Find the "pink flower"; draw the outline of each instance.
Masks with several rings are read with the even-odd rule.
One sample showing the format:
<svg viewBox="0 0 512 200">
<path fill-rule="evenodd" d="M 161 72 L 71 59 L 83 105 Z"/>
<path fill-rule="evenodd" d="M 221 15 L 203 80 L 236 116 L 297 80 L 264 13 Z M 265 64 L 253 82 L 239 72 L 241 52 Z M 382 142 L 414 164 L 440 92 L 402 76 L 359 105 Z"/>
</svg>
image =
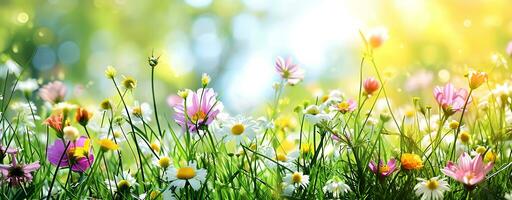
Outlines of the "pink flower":
<svg viewBox="0 0 512 200">
<path fill-rule="evenodd" d="M 380 160 L 378 165 L 372 160 L 368 165 L 371 171 L 375 174 L 380 173 L 378 174 L 382 177 L 386 177 L 390 175 L 397 170 L 396 165 L 396 160 L 393 158 L 386 163 L 383 163 L 382 160 Z"/>
<path fill-rule="evenodd" d="M 182 104 L 183 100 L 183 98 L 177 95 L 171 95 L 167 97 L 167 103 L 170 107 L 174 107 L 178 105 Z"/>
<path fill-rule="evenodd" d="M 43 86 L 39 91 L 39 95 L 43 100 L 54 104 L 63 101 L 65 97 L 67 90 L 66 86 L 60 81 L 53 81 Z"/>
<path fill-rule="evenodd" d="M 365 92 L 367 95 L 371 95 L 380 88 L 380 84 L 375 78 L 371 77 L 370 77 L 366 79 L 363 84 L 363 89 L 364 87 Z"/>
<path fill-rule="evenodd" d="M 465 152 L 458 158 L 458 164 L 454 164 L 453 162 L 449 161 L 446 167 L 441 170 L 444 174 L 464 184 L 467 189 L 471 190 L 475 188 L 475 185 L 479 183 L 484 180 L 487 173 L 492 170 L 493 166 L 492 162 L 485 164 L 483 163 L 482 158 L 480 154 L 476 155 L 473 159 Z"/>
<path fill-rule="evenodd" d="M 507 46 L 506 51 L 507 55 L 511 57 L 512 57 L 512 41 L 510 41 Z"/>
<path fill-rule="evenodd" d="M 282 78 L 287 81 L 290 85 L 294 85 L 300 82 L 304 77 L 304 71 L 300 68 L 299 68 L 297 64 L 292 63 L 292 59 L 288 57 L 285 61 L 282 57 L 277 57 L 275 63 L 275 68 Z"/>
<path fill-rule="evenodd" d="M 348 99 L 343 101 L 339 103 L 338 103 L 333 106 L 333 109 L 342 113 L 343 114 L 354 111 L 357 107 L 357 103 L 352 99 Z"/>
<path fill-rule="evenodd" d="M 197 90 L 197 92 L 190 92 L 187 97 L 186 100 L 175 106 L 174 105 L 175 115 L 175 120 L 181 127 L 186 128 L 192 132 L 202 128 L 207 125 L 211 124 L 218 114 L 222 111 L 223 107 L 222 103 L 217 100 L 217 95 L 213 89 L 209 88 L 204 89 L 202 88 Z"/>
<path fill-rule="evenodd" d="M 464 106 L 466 102 L 466 99 L 469 98 L 467 90 L 460 88 L 456 91 L 454 87 L 450 82 L 443 87 L 438 86 L 434 90 L 434 95 L 437 102 L 442 108 L 445 113 L 449 115 L 450 115 L 461 110 Z M 468 104 L 469 104 L 471 100 L 470 98 L 468 102 Z"/>
<path fill-rule="evenodd" d="M 10 154 L 12 155 L 17 153 L 19 151 L 16 148 L 8 147 L 1 145 L 0 146 L 0 158 L 4 158 L 6 154 Z"/>
<path fill-rule="evenodd" d="M 33 177 L 32 178 L 31 172 L 36 171 L 40 166 L 39 161 L 37 161 L 33 163 L 25 165 L 23 164 L 18 164 L 15 157 L 13 155 L 12 163 L 9 165 L 0 165 L 0 172 L 3 176 L 4 179 L 11 185 L 16 186 L 20 184 L 20 183 L 31 182 Z"/>
<path fill-rule="evenodd" d="M 90 143 L 90 139 L 83 136 L 75 141 L 71 141 L 66 151 L 66 144 L 64 144 L 62 140 L 59 139 L 55 141 L 53 145 L 48 148 L 48 159 L 50 163 L 56 166 L 63 167 L 71 167 L 71 170 L 78 172 L 83 172 L 87 170 L 91 166 L 94 161 L 94 156 L 92 151 L 92 147 Z M 60 160 L 60 165 L 58 164 Z"/>
</svg>

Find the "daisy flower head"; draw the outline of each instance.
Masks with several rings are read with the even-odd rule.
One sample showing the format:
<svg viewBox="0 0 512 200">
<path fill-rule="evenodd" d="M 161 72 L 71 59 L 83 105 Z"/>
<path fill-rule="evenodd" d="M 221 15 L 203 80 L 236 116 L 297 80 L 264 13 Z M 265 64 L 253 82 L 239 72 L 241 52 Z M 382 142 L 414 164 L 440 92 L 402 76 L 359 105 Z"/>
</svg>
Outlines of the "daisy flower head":
<svg viewBox="0 0 512 200">
<path fill-rule="evenodd" d="M 307 187 L 309 183 L 309 176 L 307 175 L 305 175 L 301 172 L 290 172 L 292 173 L 288 173 L 284 178 L 284 179 L 286 186 L 287 189 L 284 190 L 289 190 L 294 191 L 300 188 L 304 188 L 303 189 Z"/>
<path fill-rule="evenodd" d="M 166 169 L 170 166 L 172 165 L 172 159 L 170 157 L 166 156 L 160 156 L 159 158 L 155 158 L 153 159 L 153 163 L 157 166 L 165 170 Z"/>
<path fill-rule="evenodd" d="M 224 140 L 227 141 L 233 141 L 237 143 L 235 144 L 239 144 L 242 142 L 246 139 L 250 141 L 254 139 L 256 135 L 256 130 L 257 126 L 256 122 L 249 117 L 237 116 L 235 117 L 231 117 L 224 122 L 223 126 Z"/>
<path fill-rule="evenodd" d="M 106 187 L 112 190 L 112 192 L 119 192 L 121 193 L 130 191 L 133 187 L 137 185 L 136 179 L 131 175 L 129 171 L 123 171 L 122 173 L 116 176 L 114 180 L 106 180 L 105 183 L 108 186 Z"/>
<path fill-rule="evenodd" d="M 323 188 L 324 193 L 328 194 L 332 196 L 332 198 L 336 199 L 340 198 L 340 196 L 346 193 L 351 191 L 350 187 L 342 181 L 337 177 L 334 177 L 326 182 L 325 186 Z"/>
<path fill-rule="evenodd" d="M 19 76 L 21 72 L 21 68 L 19 64 L 18 63 L 7 56 L 3 56 L 2 54 L 2 57 L 0 57 L 1 60 L 5 60 L 5 62 L 1 64 L 0 65 L 0 77 L 5 77 L 7 73 L 11 73 L 15 75 L 17 77 Z"/>
<path fill-rule="evenodd" d="M 36 80 L 34 79 L 28 79 L 24 81 L 19 81 L 16 87 L 16 91 L 17 90 L 21 91 L 24 95 L 29 96 L 31 95 L 33 91 L 34 91 L 38 88 L 38 84 Z"/>
<path fill-rule="evenodd" d="M 170 187 L 174 187 L 178 190 L 182 189 L 189 185 L 191 186 L 193 190 L 198 191 L 205 182 L 206 180 L 207 171 L 204 169 L 198 169 L 195 162 L 194 162 L 182 167 L 176 167 L 172 166 L 167 169 L 164 174 L 163 179 L 166 181 L 170 182 Z"/>
<path fill-rule="evenodd" d="M 190 91 L 188 93 L 185 100 L 181 104 L 174 106 L 175 115 L 174 118 L 176 122 L 182 127 L 187 130 L 191 132 L 197 132 L 197 129 L 201 129 L 205 126 L 210 125 L 216 118 L 218 114 L 222 111 L 223 107 L 222 103 L 217 99 L 217 95 L 213 89 L 209 88 L 199 88 L 196 92 Z"/>
<path fill-rule="evenodd" d="M 331 116 L 320 109 L 320 107 L 316 105 L 310 105 L 303 110 L 304 116 L 309 122 L 313 124 L 317 124 L 323 121 L 327 121 L 330 120 Z"/>
<path fill-rule="evenodd" d="M 43 100 L 52 104 L 55 104 L 64 101 L 66 96 L 67 88 L 63 82 L 59 81 L 54 81 L 52 82 L 45 84 L 47 85 L 42 86 L 40 90 L 39 91 L 39 95 Z"/>
<path fill-rule="evenodd" d="M 421 197 L 421 200 L 438 200 L 443 199 L 444 195 L 444 191 L 445 192 L 450 190 L 448 182 L 443 178 L 440 179 L 439 177 L 434 177 L 427 180 L 421 178 L 417 178 L 420 182 L 414 186 L 416 196 Z"/>
<path fill-rule="evenodd" d="M 337 111 L 343 114 L 354 111 L 357 107 L 357 103 L 352 99 L 349 99 L 341 101 L 333 106 L 332 109 L 333 110 Z"/>
<path fill-rule="evenodd" d="M 17 163 L 16 157 L 13 154 L 12 163 L 7 165 L 3 164 L 0 164 L 0 172 L 5 180 L 11 185 L 16 186 L 20 185 L 22 183 L 27 183 L 32 181 L 32 172 L 37 170 L 40 166 L 39 161 L 29 164 L 23 164 Z"/>
<path fill-rule="evenodd" d="M 454 163 L 449 161 L 446 167 L 441 170 L 444 174 L 454 179 L 459 182 L 463 183 L 467 190 L 471 190 L 475 189 L 477 184 L 485 180 L 486 174 L 492 170 L 493 166 L 493 162 L 491 162 L 484 164 L 483 160 L 480 154 L 478 154 L 473 158 L 465 152 L 458 158 L 458 163 Z"/>
<path fill-rule="evenodd" d="M 138 124 L 148 123 L 151 119 L 152 111 L 150 106 L 148 103 L 144 102 L 140 104 L 138 103 L 140 102 L 135 102 L 133 107 L 130 107 L 129 110 L 132 119 L 133 123 Z M 123 114 L 126 118 L 128 117 L 125 111 Z"/>
<path fill-rule="evenodd" d="M 298 65 L 293 63 L 290 57 L 289 56 L 286 60 L 281 57 L 277 57 L 275 63 L 275 68 L 283 80 L 285 80 L 288 84 L 293 85 L 297 84 L 298 83 L 303 80 L 304 76 L 304 72 Z"/>
<path fill-rule="evenodd" d="M 373 160 L 369 162 L 369 165 L 368 165 L 371 171 L 375 174 L 379 174 L 382 178 L 386 177 L 390 175 L 397 170 L 396 161 L 396 159 L 392 158 L 387 163 L 383 163 L 382 160 L 378 162 L 380 163 L 378 164 L 376 164 Z"/>
</svg>

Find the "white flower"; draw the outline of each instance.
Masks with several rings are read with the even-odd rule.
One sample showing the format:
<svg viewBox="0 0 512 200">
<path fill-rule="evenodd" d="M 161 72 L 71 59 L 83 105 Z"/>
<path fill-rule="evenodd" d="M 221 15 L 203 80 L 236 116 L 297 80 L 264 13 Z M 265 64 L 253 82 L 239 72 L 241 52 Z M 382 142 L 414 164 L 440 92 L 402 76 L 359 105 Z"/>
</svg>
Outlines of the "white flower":
<svg viewBox="0 0 512 200">
<path fill-rule="evenodd" d="M 106 187 L 110 189 L 114 192 L 121 191 L 127 191 L 131 190 L 133 186 L 137 185 L 136 180 L 128 171 L 123 171 L 122 174 L 117 175 L 114 180 L 106 180 L 105 183 L 108 186 Z"/>
<path fill-rule="evenodd" d="M 19 81 L 16 87 L 16 89 L 21 91 L 22 92 L 26 94 L 30 94 L 35 90 L 38 88 L 38 84 L 36 80 L 34 79 L 28 79 L 24 81 Z"/>
<path fill-rule="evenodd" d="M 294 163 L 297 159 L 299 155 L 299 152 L 297 151 L 290 152 L 286 152 L 282 150 L 276 150 L 270 147 L 266 147 L 264 150 L 265 155 L 268 157 L 273 159 L 273 161 L 269 161 L 269 160 L 266 161 L 266 165 L 271 168 L 278 166 L 278 164 L 284 166 L 288 168 L 292 168 Z"/>
<path fill-rule="evenodd" d="M 250 118 L 248 116 L 247 118 L 242 116 L 238 116 L 227 119 L 223 125 L 223 129 L 222 132 L 224 136 L 224 140 L 227 141 L 233 141 L 237 143 L 235 144 L 239 144 L 242 142 L 246 139 L 250 141 L 254 139 L 255 135 L 255 130 L 257 126 L 256 122 Z"/>
<path fill-rule="evenodd" d="M 315 105 L 311 105 L 307 107 L 303 112 L 305 115 L 305 117 L 310 123 L 315 124 L 319 123 L 322 121 L 326 121 L 330 120 L 331 117 L 320 109 L 318 106 Z"/>
<path fill-rule="evenodd" d="M 28 103 L 20 102 L 13 102 L 10 107 L 16 113 L 17 113 L 15 118 L 14 119 L 15 122 L 19 123 L 21 129 L 19 129 L 24 131 L 22 131 L 23 133 L 26 129 L 23 127 L 27 127 L 31 128 L 35 127 L 35 123 L 34 120 L 39 120 L 40 118 L 37 114 L 37 107 L 32 102 Z M 30 129 L 28 133 L 31 133 Z M 31 114 L 33 113 L 34 115 Z"/>
<path fill-rule="evenodd" d="M 343 194 L 351 191 L 350 187 L 342 181 L 338 180 L 338 178 L 335 178 L 328 180 L 326 184 L 323 188 L 324 193 L 328 193 L 333 195 L 331 196 L 336 199 L 338 198 Z"/>
<path fill-rule="evenodd" d="M 142 122 L 147 123 L 152 120 L 151 119 L 152 111 L 149 104 L 145 102 L 141 104 L 140 104 L 137 102 L 135 102 L 133 107 L 129 107 L 129 110 L 132 122 L 135 124 L 142 124 Z M 127 118 L 126 112 L 123 112 L 123 115 Z"/>
<path fill-rule="evenodd" d="M 19 76 L 21 72 L 21 68 L 18 63 L 17 63 L 11 59 L 9 59 L 2 65 L 0 65 L 0 77 L 5 77 L 7 72 L 12 73 L 16 76 Z"/>
<path fill-rule="evenodd" d="M 170 185 L 172 187 L 176 187 L 176 190 L 179 190 L 185 187 L 188 183 L 195 191 L 199 190 L 206 180 L 207 171 L 204 169 L 197 169 L 196 164 L 192 163 L 187 166 L 181 167 L 169 167 L 164 174 L 163 179 L 166 181 L 171 182 Z"/>
<path fill-rule="evenodd" d="M 506 200 L 512 200 L 512 192 L 508 192 L 510 193 L 506 193 L 504 197 Z"/>
<path fill-rule="evenodd" d="M 160 156 L 159 158 L 155 158 L 153 159 L 153 163 L 157 166 L 161 168 L 166 169 L 171 166 L 172 162 L 172 159 L 170 157 L 166 156 Z"/>
<path fill-rule="evenodd" d="M 293 192 L 300 188 L 304 189 L 305 188 L 308 186 L 309 182 L 309 176 L 307 175 L 303 175 L 303 173 L 301 172 L 295 172 L 291 173 L 288 173 L 284 178 L 284 192 L 286 195 L 290 195 L 294 193 Z"/>
<path fill-rule="evenodd" d="M 443 199 L 444 195 L 443 193 L 450 190 L 449 185 L 445 180 L 444 178 L 440 179 L 438 178 L 440 177 L 434 177 L 428 180 L 419 178 L 416 179 L 420 181 L 415 187 L 414 186 L 416 196 L 420 197 L 421 195 L 421 200 L 432 200 Z"/>
</svg>

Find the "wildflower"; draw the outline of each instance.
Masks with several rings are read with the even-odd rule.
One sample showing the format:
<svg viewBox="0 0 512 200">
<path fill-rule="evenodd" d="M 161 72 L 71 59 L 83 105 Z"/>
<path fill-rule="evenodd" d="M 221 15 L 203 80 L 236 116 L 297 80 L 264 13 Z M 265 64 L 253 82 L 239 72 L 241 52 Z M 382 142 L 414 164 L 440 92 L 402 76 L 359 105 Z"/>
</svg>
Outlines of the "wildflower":
<svg viewBox="0 0 512 200">
<path fill-rule="evenodd" d="M 13 162 L 9 165 L 0 164 L 0 172 L 3 176 L 4 179 L 11 185 L 16 186 L 21 184 L 22 183 L 26 183 L 31 182 L 33 177 L 32 178 L 31 172 L 36 171 L 40 166 L 39 161 L 37 161 L 33 163 L 24 165 L 25 164 L 19 164 L 14 156 L 13 155 L 12 161 Z"/>
<path fill-rule="evenodd" d="M 63 114 L 56 114 L 52 115 L 48 118 L 45 120 L 44 124 L 49 126 L 56 131 L 58 136 L 61 137 L 62 137 L 63 131 Z"/>
<path fill-rule="evenodd" d="M 275 63 L 275 68 L 282 78 L 287 81 L 290 85 L 294 85 L 300 82 L 304 77 L 304 71 L 300 68 L 299 68 L 297 64 L 292 63 L 292 62 L 291 58 L 287 58 L 285 61 L 282 57 L 277 57 Z"/>
<path fill-rule="evenodd" d="M 438 178 L 440 177 L 433 177 L 428 180 L 420 178 L 416 179 L 420 181 L 419 183 L 415 185 L 414 189 L 415 189 L 416 196 L 420 197 L 421 195 L 421 200 L 434 200 L 443 199 L 444 195 L 443 193 L 450 190 L 449 185 L 444 178 L 440 179 Z"/>
<path fill-rule="evenodd" d="M 60 81 L 53 81 L 41 87 L 39 91 L 39 95 L 43 100 L 53 104 L 59 103 L 63 101 L 64 101 L 67 90 L 66 86 Z"/>
<path fill-rule="evenodd" d="M 78 108 L 76 112 L 75 118 L 78 123 L 83 126 L 86 126 L 91 118 L 92 118 L 93 114 L 94 113 L 84 108 Z"/>
<path fill-rule="evenodd" d="M 136 87 L 137 83 L 137 82 L 133 77 L 129 76 L 123 76 L 124 79 L 123 79 L 122 83 L 123 87 L 127 89 L 128 90 L 134 89 Z"/>
<path fill-rule="evenodd" d="M 255 129 L 257 125 L 255 121 L 250 118 L 245 117 L 241 116 L 235 116 L 237 117 L 232 117 L 227 120 L 223 126 L 225 135 L 224 139 L 227 141 L 233 141 L 237 144 L 241 143 L 244 139 L 248 139 L 250 141 L 255 138 L 256 134 L 255 133 Z"/>
<path fill-rule="evenodd" d="M 77 105 L 72 104 L 65 102 L 61 102 L 56 104 L 53 106 L 53 113 L 61 113 L 65 116 L 68 116 L 69 112 L 77 108 Z"/>
<path fill-rule="evenodd" d="M 123 171 L 122 174 L 117 175 L 114 180 L 106 180 L 105 183 L 107 186 L 107 188 L 109 188 L 114 192 L 126 192 L 131 190 L 133 186 L 137 185 L 136 179 L 127 171 Z"/>
<path fill-rule="evenodd" d="M 273 158 L 275 162 L 269 161 L 266 163 L 268 167 L 273 168 L 279 165 L 284 167 L 291 168 L 292 167 L 294 163 L 292 162 L 296 161 L 299 156 L 299 152 L 295 151 L 288 151 L 281 149 L 283 148 L 278 148 L 277 150 L 270 147 L 266 147 L 263 151 L 267 157 L 272 158 Z"/>
<path fill-rule="evenodd" d="M 8 147 L 1 145 L 0 146 L 0 160 L 1 160 L 7 155 L 5 154 L 9 154 L 13 155 L 18 153 L 18 150 L 16 148 Z"/>
<path fill-rule="evenodd" d="M 380 83 L 375 78 L 371 77 L 369 77 L 364 81 L 363 86 L 365 94 L 370 95 L 371 95 L 375 92 L 380 88 Z"/>
<path fill-rule="evenodd" d="M 441 170 L 444 174 L 464 184 L 465 188 L 469 190 L 473 190 L 477 184 L 484 180 L 487 173 L 492 170 L 493 162 L 490 162 L 486 164 L 483 163 L 481 155 L 477 154 L 473 159 L 465 152 L 458 158 L 458 164 L 454 164 L 453 162 L 449 161 L 446 167 Z"/>
<path fill-rule="evenodd" d="M 411 153 L 403 153 L 401 157 L 401 167 L 407 170 L 415 170 L 420 169 L 423 167 L 423 163 L 422 160 L 419 155 Z"/>
<path fill-rule="evenodd" d="M 328 121 L 331 117 L 327 114 L 324 112 L 320 110 L 319 106 L 315 105 L 311 105 L 307 107 L 306 108 L 303 112 L 305 117 L 309 121 L 314 124 L 317 124 L 323 121 Z"/>
<path fill-rule="evenodd" d="M 28 79 L 24 81 L 19 81 L 16 87 L 16 89 L 21 91 L 24 95 L 28 96 L 31 95 L 32 92 L 38 88 L 38 85 L 36 80 L 34 79 Z"/>
<path fill-rule="evenodd" d="M 492 150 L 488 150 L 487 148 L 482 146 L 478 146 L 475 150 L 475 151 L 470 154 L 474 155 L 479 154 L 482 156 L 484 156 L 483 159 L 484 162 L 494 162 L 496 159 L 496 155 Z"/>
<path fill-rule="evenodd" d="M 305 175 L 301 172 L 294 172 L 292 173 L 288 173 L 284 178 L 285 183 L 287 187 L 286 188 L 285 190 L 289 190 L 294 191 L 299 188 L 305 188 L 308 186 L 309 182 L 309 176 L 307 175 Z"/>
<path fill-rule="evenodd" d="M 334 110 L 341 112 L 343 114 L 348 113 L 346 112 L 351 112 L 355 110 L 357 106 L 357 103 L 352 99 L 348 99 L 346 100 L 341 102 L 334 106 Z"/>
<path fill-rule="evenodd" d="M 473 71 L 468 74 L 469 81 L 469 87 L 472 89 L 476 89 L 481 86 L 484 82 L 486 82 L 488 77 L 487 73 L 483 72 L 478 72 Z"/>
<path fill-rule="evenodd" d="M 368 34 L 367 39 L 367 40 L 371 48 L 375 49 L 381 46 L 388 38 L 387 30 L 386 30 L 383 28 L 378 28 L 373 30 Z"/>
<path fill-rule="evenodd" d="M 67 141 L 76 141 L 80 136 L 79 130 L 72 126 L 67 126 L 63 128 L 63 138 Z"/>
<path fill-rule="evenodd" d="M 16 118 L 13 120 L 18 124 L 18 128 L 22 129 L 23 130 L 29 130 L 29 133 L 31 129 L 25 129 L 28 128 L 34 128 L 35 126 L 35 121 L 33 120 L 38 120 L 41 118 L 36 114 L 37 112 L 37 108 L 33 102 L 23 103 L 25 102 L 15 102 L 10 105 L 12 110 L 16 112 L 17 114 Z"/>
<path fill-rule="evenodd" d="M 393 158 L 386 163 L 383 163 L 381 159 L 381 162 L 380 160 L 378 165 L 372 160 L 368 165 L 370 169 L 374 174 L 378 174 L 382 177 L 386 177 L 390 175 L 394 172 L 396 171 L 396 160 Z"/>
<path fill-rule="evenodd" d="M 135 116 L 135 118 L 132 118 L 133 123 L 138 124 L 146 123 L 150 121 L 151 121 L 151 119 L 152 111 L 150 106 L 148 103 L 144 102 L 141 104 L 140 104 L 137 102 L 135 102 L 133 107 L 130 107 L 129 109 L 130 115 Z M 126 112 L 123 112 L 123 114 L 127 119 L 127 115 Z"/>
<path fill-rule="evenodd" d="M 100 104 L 100 108 L 103 110 L 108 110 L 112 108 L 112 105 L 109 99 L 104 99 Z"/>
<path fill-rule="evenodd" d="M 186 99 L 188 96 L 190 91 L 189 89 L 185 89 L 183 90 L 179 90 L 177 93 L 177 95 L 184 99 Z"/>
<path fill-rule="evenodd" d="M 92 147 L 90 144 L 90 139 L 82 136 L 75 141 L 69 143 L 67 150 L 66 149 L 66 144 L 64 144 L 62 140 L 56 140 L 53 145 L 48 148 L 48 159 L 50 163 L 61 168 L 66 167 L 71 167 L 71 170 L 79 172 L 83 172 L 89 168 L 92 164 L 94 160 L 94 156 L 92 151 Z M 60 159 L 62 155 L 62 161 Z M 58 164 L 60 160 L 60 165 Z"/>
<path fill-rule="evenodd" d="M 450 115 L 454 114 L 456 112 L 460 111 L 464 106 L 468 97 L 468 92 L 464 89 L 461 88 L 457 90 L 456 91 L 452 84 L 448 83 L 443 87 L 439 87 L 439 86 L 434 89 L 434 95 L 437 102 L 442 108 L 445 113 L 445 114 Z M 468 102 L 472 99 L 469 99 L 468 101 Z"/>
<path fill-rule="evenodd" d="M 188 183 L 192 188 L 192 189 L 196 191 L 200 189 L 201 185 L 205 182 L 207 173 L 206 169 L 197 169 L 195 162 L 183 167 L 172 167 L 168 168 L 164 174 L 164 180 L 171 182 L 171 187 L 176 187 L 176 190 L 179 190 L 185 187 Z"/>
<path fill-rule="evenodd" d="M 173 107 L 179 105 L 183 102 L 183 98 L 177 95 L 171 95 L 167 97 L 167 104 L 171 107 Z"/>
<path fill-rule="evenodd" d="M 216 99 L 217 95 L 213 89 L 209 88 L 204 89 L 202 88 L 197 90 L 197 92 L 190 92 L 187 97 L 183 103 L 174 107 L 175 113 L 174 117 L 176 122 L 182 127 L 187 129 L 192 132 L 202 128 L 204 126 L 211 124 L 218 114 L 222 111 L 223 107 L 222 103 Z"/>
<path fill-rule="evenodd" d="M 119 148 L 118 144 L 117 144 L 113 141 L 107 138 L 104 138 L 99 140 L 100 150 L 104 151 L 105 152 L 111 150 L 117 150 Z"/>
<path fill-rule="evenodd" d="M 459 127 L 459 122 L 455 120 L 452 120 L 449 124 L 449 126 L 450 128 L 455 130 L 456 129 Z"/>
<path fill-rule="evenodd" d="M 109 65 L 105 71 L 105 75 L 107 78 L 112 79 L 117 75 L 117 71 L 114 67 L 110 66 Z"/>
<path fill-rule="evenodd" d="M 324 193 L 326 193 L 331 194 L 334 199 L 338 199 L 343 194 L 351 191 L 350 187 L 338 178 L 336 177 L 334 177 L 334 178 L 327 181 L 325 186 L 323 188 Z"/>
<path fill-rule="evenodd" d="M 466 144 L 470 142 L 471 140 L 471 135 L 466 131 L 461 131 L 460 135 L 459 133 L 459 138 L 462 143 Z"/>
<path fill-rule="evenodd" d="M 206 87 L 209 83 L 211 79 L 209 75 L 205 73 L 202 74 L 201 82 L 203 87 Z"/>
<path fill-rule="evenodd" d="M 5 63 L 0 65 L 0 76 L 2 76 L 2 77 L 9 72 L 9 73 L 13 73 L 17 78 L 19 76 L 21 72 L 21 68 L 18 63 L 13 60 L 7 57 Z"/>
<path fill-rule="evenodd" d="M 164 169 L 164 170 L 168 168 L 170 165 L 171 167 L 172 162 L 171 158 L 167 156 L 162 156 L 158 159 L 155 158 L 154 163 L 158 166 Z"/>
<path fill-rule="evenodd" d="M 151 57 L 148 57 L 148 62 L 151 67 L 155 67 L 159 64 L 158 63 L 160 56 L 156 57 L 155 58 L 152 54 Z"/>
</svg>

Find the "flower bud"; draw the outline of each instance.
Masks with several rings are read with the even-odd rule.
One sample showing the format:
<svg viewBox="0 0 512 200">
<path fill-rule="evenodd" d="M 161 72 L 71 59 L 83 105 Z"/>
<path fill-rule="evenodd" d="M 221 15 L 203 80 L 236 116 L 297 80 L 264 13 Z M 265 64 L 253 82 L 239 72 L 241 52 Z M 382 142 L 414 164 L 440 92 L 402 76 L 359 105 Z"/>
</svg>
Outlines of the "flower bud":
<svg viewBox="0 0 512 200">
<path fill-rule="evenodd" d="M 473 71 L 468 74 L 469 81 L 469 86 L 471 89 L 475 89 L 479 87 L 485 82 L 486 82 L 488 77 L 487 73 L 483 72 L 478 72 Z"/>
<path fill-rule="evenodd" d="M 188 89 L 183 89 L 185 90 L 179 90 L 177 94 L 179 94 L 177 95 L 184 99 L 186 99 L 188 97 L 189 91 Z"/>
<path fill-rule="evenodd" d="M 106 70 L 105 71 L 105 76 L 110 79 L 113 79 L 117 74 L 117 70 L 111 66 L 108 66 Z"/>
<path fill-rule="evenodd" d="M 209 75 L 205 73 L 203 73 L 202 76 L 201 80 L 203 88 L 204 87 L 206 87 L 209 83 L 211 79 Z"/>
<path fill-rule="evenodd" d="M 88 110 L 84 108 L 78 108 L 76 112 L 75 117 L 76 120 L 80 125 L 85 126 L 87 125 L 90 119 L 93 115 L 93 113 Z"/>
<path fill-rule="evenodd" d="M 365 92 L 367 95 L 371 95 L 380 88 L 380 84 L 375 78 L 371 77 L 369 77 L 364 81 L 363 85 Z"/>
<path fill-rule="evenodd" d="M 73 141 L 77 140 L 80 136 L 79 130 L 72 126 L 65 126 L 63 130 L 63 138 L 67 141 Z"/>
</svg>

